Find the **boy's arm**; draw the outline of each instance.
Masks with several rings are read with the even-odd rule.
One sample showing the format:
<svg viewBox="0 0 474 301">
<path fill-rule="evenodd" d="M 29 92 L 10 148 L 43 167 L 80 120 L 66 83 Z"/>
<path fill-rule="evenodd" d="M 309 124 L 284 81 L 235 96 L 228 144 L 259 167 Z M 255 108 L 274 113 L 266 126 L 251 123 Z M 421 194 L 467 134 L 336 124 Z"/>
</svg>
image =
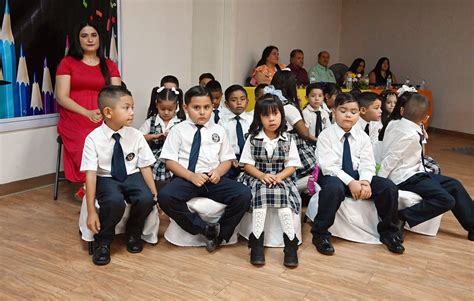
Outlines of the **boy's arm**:
<svg viewBox="0 0 474 301">
<path fill-rule="evenodd" d="M 381 166 L 379 171 L 378 176 L 382 177 L 387 178 L 393 170 L 397 168 L 399 164 L 403 157 L 411 155 L 408 150 L 412 143 L 418 143 L 418 141 L 413 141 L 407 138 L 405 138 L 394 142 L 389 145 L 383 145 L 383 149 L 388 148 L 388 151 L 384 157 L 381 162 Z"/>
<path fill-rule="evenodd" d="M 146 167 L 140 168 L 140 171 L 143 177 L 145 182 L 149 188 L 153 195 L 155 202 L 156 200 L 157 192 L 153 177 L 153 175 L 151 167 L 147 166 L 149 167 Z"/>
<path fill-rule="evenodd" d="M 209 178 L 206 174 L 192 172 L 184 167 L 176 161 L 169 159 L 165 161 L 166 167 L 169 170 L 176 176 L 180 177 L 190 182 L 191 182 L 198 187 L 200 187 L 206 183 Z"/>
<path fill-rule="evenodd" d="M 95 203 L 96 185 L 97 175 L 96 171 L 88 170 L 84 173 L 86 173 L 86 197 L 88 217 L 87 218 L 87 225 L 90 230 L 95 234 L 99 232 L 101 227 L 99 218 L 95 207 Z"/>
<path fill-rule="evenodd" d="M 351 176 L 346 173 L 341 169 L 341 165 L 337 163 L 339 159 L 333 150 L 334 146 L 331 144 L 330 135 L 332 135 L 332 129 L 327 129 L 321 133 L 318 138 L 318 144 L 316 150 L 317 157 L 317 161 L 323 175 L 327 176 L 334 176 L 339 178 L 345 185 L 349 185 L 350 182 L 355 180 Z"/>
<path fill-rule="evenodd" d="M 375 174 L 375 168 L 376 164 L 374 156 L 373 149 L 371 141 L 369 137 L 365 135 L 361 135 L 362 143 L 359 151 L 360 153 L 360 160 L 359 169 L 360 181 L 365 181 L 370 185 L 372 178 Z"/>
</svg>

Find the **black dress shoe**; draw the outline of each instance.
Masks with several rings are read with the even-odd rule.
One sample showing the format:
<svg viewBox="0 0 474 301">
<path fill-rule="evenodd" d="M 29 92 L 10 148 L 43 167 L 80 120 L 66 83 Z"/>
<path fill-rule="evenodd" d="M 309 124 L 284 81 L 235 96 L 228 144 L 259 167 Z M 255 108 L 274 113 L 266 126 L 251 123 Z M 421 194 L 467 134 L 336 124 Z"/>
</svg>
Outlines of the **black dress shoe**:
<svg viewBox="0 0 474 301">
<path fill-rule="evenodd" d="M 97 245 L 94 250 L 93 257 L 92 256 L 93 262 L 94 264 L 99 265 L 107 265 L 110 261 L 110 247 L 107 245 Z"/>
<path fill-rule="evenodd" d="M 473 241 L 474 241 L 474 229 L 473 231 L 469 231 L 468 234 L 468 240 Z"/>
<path fill-rule="evenodd" d="M 330 241 L 330 238 L 324 237 L 313 237 L 312 241 L 313 243 L 316 247 L 317 251 L 325 255 L 333 255 L 335 251 L 335 250 Z"/>
<path fill-rule="evenodd" d="M 206 250 L 210 253 L 214 251 L 219 247 L 222 242 L 222 239 L 217 237 L 216 238 L 210 239 L 206 238 L 206 242 L 205 240 L 206 246 Z"/>
<path fill-rule="evenodd" d="M 202 234 L 209 240 L 210 240 L 214 239 L 218 237 L 220 232 L 220 224 L 218 223 L 207 223 L 203 230 Z"/>
<path fill-rule="evenodd" d="M 397 225 L 398 229 L 398 233 L 399 232 L 397 237 L 400 242 L 403 243 L 404 241 L 404 229 L 406 222 L 405 220 L 401 219 L 400 219 Z"/>
<path fill-rule="evenodd" d="M 127 240 L 126 247 L 127 245 L 127 251 L 131 253 L 138 253 L 142 252 L 143 248 L 143 243 L 141 239 L 142 238 L 137 238 L 131 235 L 130 235 Z"/>
<path fill-rule="evenodd" d="M 402 243 L 400 242 L 399 237 L 395 237 L 381 237 L 380 240 L 383 244 L 387 246 L 388 250 L 394 253 L 400 254 L 404 253 L 405 249 Z"/>
</svg>

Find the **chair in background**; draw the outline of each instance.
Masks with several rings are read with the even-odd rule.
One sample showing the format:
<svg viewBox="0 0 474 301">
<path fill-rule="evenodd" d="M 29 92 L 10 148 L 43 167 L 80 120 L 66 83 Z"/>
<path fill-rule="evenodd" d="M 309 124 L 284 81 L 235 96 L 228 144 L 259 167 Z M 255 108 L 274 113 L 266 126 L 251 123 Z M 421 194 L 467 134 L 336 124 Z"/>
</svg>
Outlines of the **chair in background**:
<svg viewBox="0 0 474 301">
<path fill-rule="evenodd" d="M 333 72 L 335 76 L 336 82 L 336 84 L 340 87 L 342 87 L 344 83 L 344 77 L 349 68 L 345 64 L 341 63 L 338 63 L 334 64 L 329 67 Z"/>
</svg>

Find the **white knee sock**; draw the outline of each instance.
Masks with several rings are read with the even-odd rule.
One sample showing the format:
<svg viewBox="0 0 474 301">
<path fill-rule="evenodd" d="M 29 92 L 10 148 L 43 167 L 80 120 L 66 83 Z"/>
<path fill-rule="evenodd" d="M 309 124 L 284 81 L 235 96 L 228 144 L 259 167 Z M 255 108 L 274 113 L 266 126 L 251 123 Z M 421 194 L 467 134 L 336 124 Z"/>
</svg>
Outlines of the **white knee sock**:
<svg viewBox="0 0 474 301">
<path fill-rule="evenodd" d="M 257 209 L 253 209 L 252 216 L 252 231 L 256 238 L 258 239 L 264 230 L 265 221 L 266 217 L 267 209 L 265 208 L 259 208 Z"/>
<path fill-rule="evenodd" d="M 293 240 L 295 236 L 295 233 L 293 219 L 293 212 L 291 208 L 285 207 L 287 208 L 282 208 L 278 209 L 278 214 L 281 224 L 283 231 L 288 237 L 291 240 Z"/>
</svg>

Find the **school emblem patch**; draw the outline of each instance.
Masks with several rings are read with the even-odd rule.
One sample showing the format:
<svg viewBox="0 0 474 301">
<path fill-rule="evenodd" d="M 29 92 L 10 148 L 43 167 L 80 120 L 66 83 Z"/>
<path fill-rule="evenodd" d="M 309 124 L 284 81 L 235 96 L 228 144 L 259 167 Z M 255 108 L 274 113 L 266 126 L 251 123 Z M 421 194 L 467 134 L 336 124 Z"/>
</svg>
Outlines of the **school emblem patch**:
<svg viewBox="0 0 474 301">
<path fill-rule="evenodd" d="M 288 143 L 284 143 L 282 147 L 282 148 L 285 153 L 289 152 L 290 148 L 290 144 Z"/>
<path fill-rule="evenodd" d="M 126 160 L 128 161 L 132 161 L 134 159 L 135 155 L 134 153 L 130 153 L 126 156 Z"/>
<path fill-rule="evenodd" d="M 217 133 L 213 133 L 212 136 L 212 140 L 215 144 L 216 143 L 220 141 L 220 137 Z"/>
<path fill-rule="evenodd" d="M 322 120 L 323 125 L 326 125 L 327 120 L 325 116 Z"/>
</svg>

